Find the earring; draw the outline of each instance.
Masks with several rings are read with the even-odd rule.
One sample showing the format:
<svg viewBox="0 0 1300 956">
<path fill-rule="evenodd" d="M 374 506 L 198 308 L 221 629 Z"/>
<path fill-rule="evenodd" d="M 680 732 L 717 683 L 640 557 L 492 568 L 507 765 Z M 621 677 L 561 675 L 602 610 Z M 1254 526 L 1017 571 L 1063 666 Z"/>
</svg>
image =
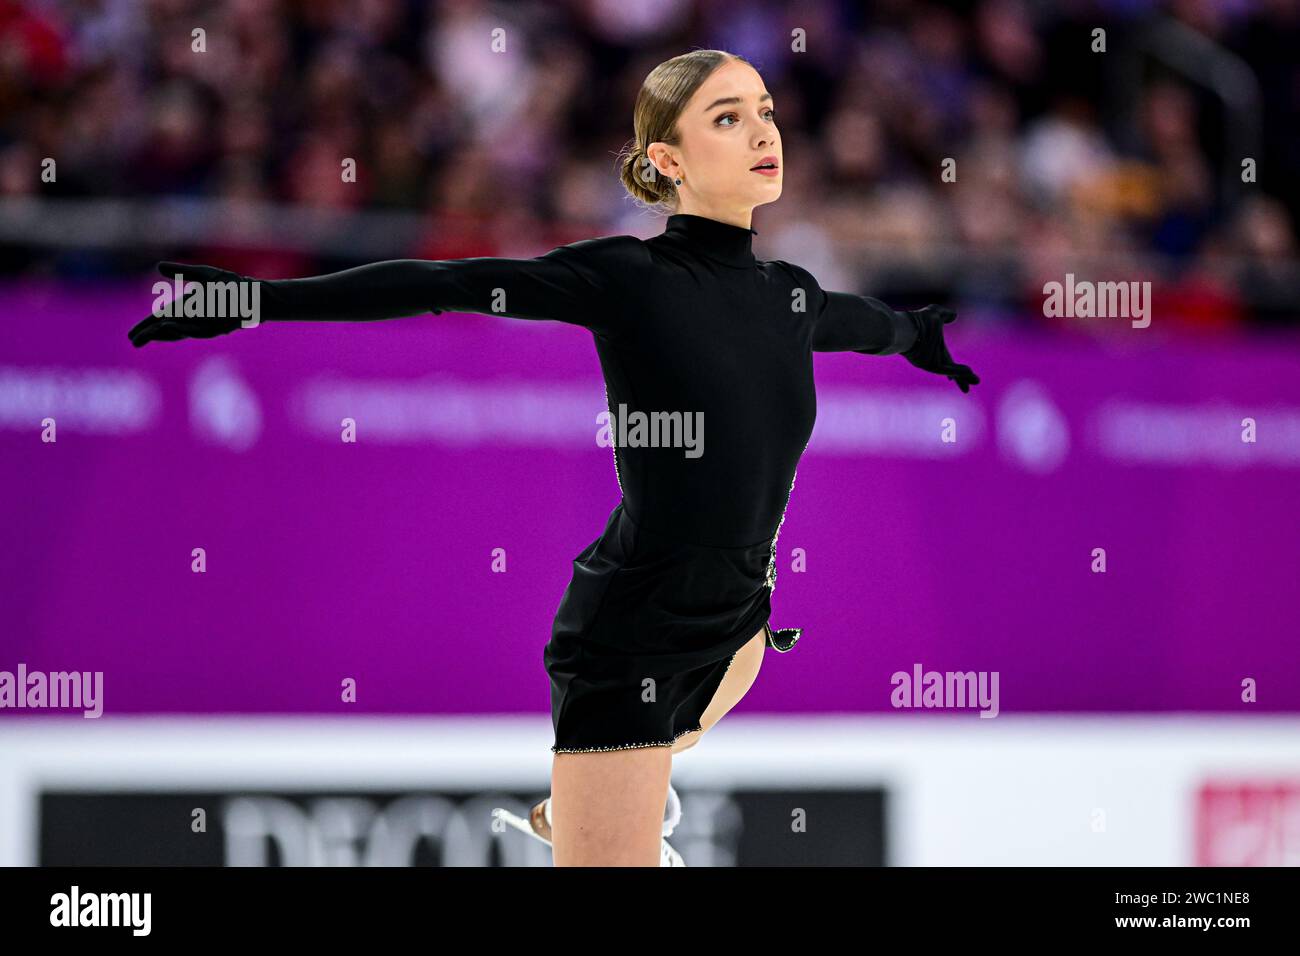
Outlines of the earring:
<svg viewBox="0 0 1300 956">
<path fill-rule="evenodd" d="M 675 183 L 678 187 L 682 184 L 682 180 L 679 176 L 675 179 Z"/>
</svg>

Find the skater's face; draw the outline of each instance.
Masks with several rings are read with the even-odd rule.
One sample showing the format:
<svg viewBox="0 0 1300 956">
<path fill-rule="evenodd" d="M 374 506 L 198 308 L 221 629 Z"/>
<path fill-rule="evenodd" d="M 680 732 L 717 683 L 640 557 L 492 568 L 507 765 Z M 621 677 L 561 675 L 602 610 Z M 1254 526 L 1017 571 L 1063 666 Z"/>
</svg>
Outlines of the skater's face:
<svg viewBox="0 0 1300 956">
<path fill-rule="evenodd" d="M 660 142 L 651 144 L 647 152 L 661 173 L 672 178 L 681 177 L 678 211 L 724 219 L 747 221 L 753 207 L 775 201 L 782 192 L 783 158 L 773 100 L 757 71 L 747 63 L 732 60 L 713 72 L 690 99 L 677 122 L 680 143 L 674 146 Z M 755 166 L 765 161 L 775 168 L 755 170 Z"/>
</svg>

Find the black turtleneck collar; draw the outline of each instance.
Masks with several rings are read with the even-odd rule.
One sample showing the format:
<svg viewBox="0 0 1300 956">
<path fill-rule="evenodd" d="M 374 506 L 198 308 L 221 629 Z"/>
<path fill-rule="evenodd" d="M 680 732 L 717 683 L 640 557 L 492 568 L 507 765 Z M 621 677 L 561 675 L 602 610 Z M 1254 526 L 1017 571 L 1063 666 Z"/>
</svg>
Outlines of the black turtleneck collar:
<svg viewBox="0 0 1300 956">
<path fill-rule="evenodd" d="M 668 215 L 664 235 L 681 243 L 699 254 L 727 265 L 742 268 L 754 265 L 756 260 L 752 250 L 752 237 L 757 234 L 757 230 L 727 223 L 698 215 L 680 213 Z"/>
</svg>

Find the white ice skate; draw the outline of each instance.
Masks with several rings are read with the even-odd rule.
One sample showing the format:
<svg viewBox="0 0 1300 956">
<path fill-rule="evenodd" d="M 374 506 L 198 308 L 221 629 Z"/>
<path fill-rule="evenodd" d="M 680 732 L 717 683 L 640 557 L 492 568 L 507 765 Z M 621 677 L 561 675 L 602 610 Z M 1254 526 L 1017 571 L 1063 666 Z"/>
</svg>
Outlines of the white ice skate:
<svg viewBox="0 0 1300 956">
<path fill-rule="evenodd" d="M 548 846 L 552 845 L 551 837 L 552 833 L 550 802 L 549 796 L 531 809 L 528 821 L 502 808 L 494 808 L 493 817 L 500 820 L 509 826 L 533 837 Z M 680 820 L 681 812 L 680 801 L 676 792 L 670 785 L 668 794 L 662 831 L 664 837 L 671 834 Z M 661 846 L 661 866 L 682 867 L 686 865 L 680 854 L 663 839 Z"/>
</svg>

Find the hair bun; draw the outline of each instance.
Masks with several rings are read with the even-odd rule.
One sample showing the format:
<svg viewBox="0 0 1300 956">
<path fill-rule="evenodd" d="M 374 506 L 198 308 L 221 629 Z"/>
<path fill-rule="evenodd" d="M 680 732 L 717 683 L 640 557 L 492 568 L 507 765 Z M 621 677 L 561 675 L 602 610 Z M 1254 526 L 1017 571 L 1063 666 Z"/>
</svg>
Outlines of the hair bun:
<svg viewBox="0 0 1300 956">
<path fill-rule="evenodd" d="M 620 178 L 626 190 L 638 201 L 650 206 L 659 206 L 672 197 L 673 191 L 651 162 L 643 147 L 635 140 L 630 142 L 624 150 Z"/>
</svg>

